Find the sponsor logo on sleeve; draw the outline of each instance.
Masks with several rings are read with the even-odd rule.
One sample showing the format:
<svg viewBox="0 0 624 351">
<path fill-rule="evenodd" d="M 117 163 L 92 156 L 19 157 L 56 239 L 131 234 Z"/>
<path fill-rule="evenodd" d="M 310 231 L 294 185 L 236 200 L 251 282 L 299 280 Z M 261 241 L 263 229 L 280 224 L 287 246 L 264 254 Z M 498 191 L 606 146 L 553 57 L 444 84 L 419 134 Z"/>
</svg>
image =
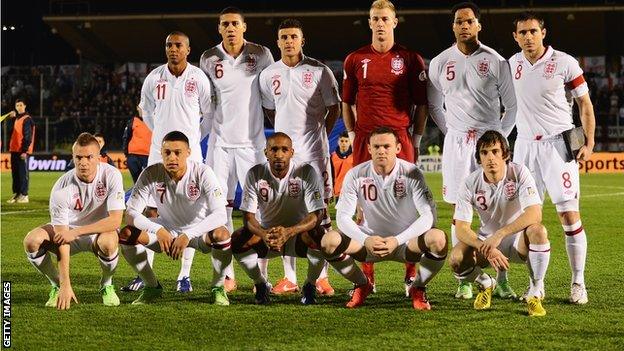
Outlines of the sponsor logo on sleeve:
<svg viewBox="0 0 624 351">
<path fill-rule="evenodd" d="M 313 196 L 314 200 L 319 200 L 321 199 L 321 195 L 320 191 L 314 191 Z"/>
</svg>

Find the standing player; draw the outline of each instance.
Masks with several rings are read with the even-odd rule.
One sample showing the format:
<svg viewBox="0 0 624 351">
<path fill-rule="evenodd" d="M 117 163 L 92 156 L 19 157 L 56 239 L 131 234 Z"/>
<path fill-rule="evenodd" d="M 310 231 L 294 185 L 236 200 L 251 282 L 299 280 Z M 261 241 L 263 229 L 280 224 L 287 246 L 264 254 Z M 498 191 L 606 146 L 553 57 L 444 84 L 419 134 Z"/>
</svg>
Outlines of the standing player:
<svg viewBox="0 0 624 351">
<path fill-rule="evenodd" d="M 189 147 L 189 140 L 182 132 L 174 131 L 164 135 L 161 148 L 162 162 L 150 166 L 143 171 L 133 189 L 126 216 L 128 225 L 120 231 L 120 240 L 123 256 L 144 281 L 146 285 L 142 293 L 132 304 L 143 304 L 152 302 L 161 296 L 163 290 L 147 260 L 146 252 L 138 248 L 145 246 L 153 251 L 165 253 L 174 259 L 178 259 L 186 248 L 190 246 L 205 253 L 212 252 L 213 274 L 212 291 L 216 305 L 230 305 L 223 284 L 225 276 L 224 268 L 231 263 L 230 234 L 224 226 L 226 222 L 225 201 L 220 187 L 213 171 L 202 163 L 191 160 L 192 151 Z M 151 196 L 155 200 L 159 214 L 159 218 L 147 218 L 142 214 Z"/>
<path fill-rule="evenodd" d="M 202 162 L 200 142 L 202 138 L 200 120 L 207 124 L 211 118 L 211 89 L 209 80 L 199 68 L 188 63 L 187 58 L 191 50 L 189 37 L 184 33 L 176 31 L 167 35 L 165 50 L 167 58 L 167 63 L 156 68 L 147 76 L 142 86 L 140 107 L 145 124 L 152 130 L 151 145 L 148 160 L 148 166 L 162 161 L 161 149 L 162 137 L 172 131 L 182 131 L 189 139 L 192 152 L 191 159 L 198 162 Z M 180 272 L 178 278 L 178 291 L 187 292 L 192 290 L 189 276 L 194 250 L 190 248 L 185 251 Z M 128 287 L 135 288 L 142 285 L 135 279 Z M 153 263 L 153 252 L 148 252 L 150 265 Z M 156 207 L 152 198 L 147 205 L 151 208 Z"/>
<path fill-rule="evenodd" d="M 579 210 L 580 184 L 577 160 L 588 160 L 593 152 L 595 125 L 595 118 L 587 84 L 577 61 L 571 55 L 544 46 L 543 41 L 546 35 L 543 19 L 534 13 L 527 12 L 520 15 L 514 22 L 515 29 L 513 36 L 522 50 L 509 59 L 518 105 L 517 123 L 518 137 L 515 145 L 514 162 L 526 165 L 534 176 L 541 198 L 546 190 L 555 206 L 565 234 L 566 249 L 572 272 L 570 302 L 574 304 L 584 304 L 588 302 L 584 279 L 584 275 L 587 247 L 587 238 L 581 222 Z M 562 133 L 574 128 L 572 113 L 573 99 L 577 103 L 586 141 L 576 155 L 569 153 Z"/>
<path fill-rule="evenodd" d="M 288 135 L 278 132 L 268 138 L 265 153 L 269 163 L 255 165 L 248 173 L 244 188 L 243 202 L 241 206 L 244 216 L 244 227 L 236 231 L 232 236 L 232 248 L 234 255 L 248 275 L 254 281 L 256 294 L 256 304 L 269 304 L 268 285 L 258 266 L 258 257 L 274 257 L 281 255 L 307 257 L 309 261 L 307 280 L 304 285 L 301 302 L 306 305 L 315 303 L 316 288 L 315 283 L 323 266 L 319 264 L 323 257 L 319 250 L 321 239 L 326 231 L 320 224 L 325 206 L 322 196 L 323 186 L 319 175 L 311 165 L 291 162 L 293 155 L 292 141 Z M 335 269 L 348 279 L 366 285 L 366 278 L 350 257 L 339 257 L 331 261 Z M 260 222 L 255 218 L 258 210 L 260 215 Z"/>
<path fill-rule="evenodd" d="M 262 70 L 274 62 L 269 48 L 244 40 L 244 34 L 247 28 L 242 12 L 233 6 L 223 9 L 219 17 L 218 31 L 222 38 L 222 42 L 204 52 L 201 57 L 200 66 L 212 83 L 216 108 L 211 126 L 206 162 L 214 170 L 228 201 L 228 217 L 227 229 L 232 231 L 232 213 L 237 181 L 242 185 L 249 169 L 256 164 L 263 162 L 262 150 L 265 143 L 263 116 L 258 78 Z M 235 290 L 234 270 L 229 266 L 227 272 L 226 287 L 228 291 Z"/>
<path fill-rule="evenodd" d="M 92 252 L 97 256 L 102 270 L 102 277 L 100 281 L 100 292 L 105 306 L 118 306 L 120 301 L 112 284 L 112 277 L 118 262 L 118 248 L 117 231 L 121 223 L 125 206 L 122 174 L 114 167 L 99 161 L 100 144 L 90 133 L 81 133 L 72 147 L 73 159 L 76 167 L 59 178 L 52 189 L 50 197 L 50 211 L 51 223 L 35 229 L 28 233 L 24 240 L 24 246 L 28 259 L 34 267 L 48 278 L 52 286 L 46 306 L 61 309 L 69 309 L 72 300 L 78 302 L 71 286 L 69 271 L 70 256 L 80 252 Z M 60 273 L 51 261 L 50 252 L 56 254 Z"/>
<path fill-rule="evenodd" d="M 447 240 L 444 232 L 438 229 L 432 228 L 436 221 L 435 204 L 422 174 L 414 164 L 397 158 L 402 148 L 397 135 L 391 128 L 379 127 L 371 131 L 368 148 L 372 159 L 355 167 L 348 172 L 344 181 L 340 199 L 337 205 L 337 224 L 342 233 L 330 232 L 323 238 L 322 247 L 326 255 L 339 255 L 344 253 L 364 262 L 377 262 L 383 260 L 392 260 L 402 262 L 420 262 L 418 272 L 409 289 L 414 309 L 430 311 L 431 307 L 425 293 L 426 285 L 439 271 L 443 266 L 447 251 Z M 356 287 L 347 307 L 354 308 L 363 304 L 365 299 L 372 291 L 372 281 Z M 357 207 L 361 208 L 366 222 L 359 225 L 352 219 Z"/>
<path fill-rule="evenodd" d="M 342 95 L 343 102 L 342 109 L 345 126 L 352 140 L 355 166 L 371 158 L 367 150 L 368 136 L 373 129 L 380 126 L 387 126 L 395 130 L 402 146 L 399 157 L 410 162 L 415 162 L 418 157 L 418 149 L 425 125 L 427 113 L 427 98 L 426 94 L 427 76 L 424 63 L 420 55 L 394 42 L 394 30 L 398 23 L 394 5 L 389 0 L 376 0 L 371 5 L 368 22 L 372 33 L 372 43 L 349 54 L 344 63 L 344 77 Z M 405 286 L 407 295 L 411 281 L 414 279 L 415 271 L 414 265 L 406 264 Z M 374 267 L 372 263 L 363 265 L 365 272 L 374 283 Z M 415 121 L 412 121 L 410 111 L 413 105 L 418 105 L 415 109 Z M 408 128 L 413 124 L 413 132 L 410 136 Z"/>
<path fill-rule="evenodd" d="M 273 122 L 276 132 L 283 132 L 292 138 L 295 152 L 293 159 L 297 164 L 311 164 L 324 181 L 323 198 L 326 204 L 321 225 L 327 230 L 331 229 L 331 219 L 327 210 L 327 205 L 332 195 L 332 182 L 330 167 L 328 133 L 330 133 L 337 118 L 340 114 L 340 100 L 337 83 L 330 69 L 318 60 L 303 55 L 302 48 L 305 42 L 301 24 L 298 20 L 286 19 L 279 26 L 277 43 L 281 53 L 281 60 L 267 67 L 260 75 L 260 87 L 262 94 L 262 102 L 266 113 Z M 333 294 L 333 289 L 327 282 L 326 268 L 322 287 L 319 280 L 318 290 L 322 294 Z M 296 275 L 293 270 L 292 278 L 288 279 L 292 283 L 296 282 Z M 279 283 L 273 290 L 280 288 Z M 320 264 L 326 265 L 322 260 Z"/>
<path fill-rule="evenodd" d="M 509 162 L 510 152 L 506 139 L 499 132 L 491 130 L 485 132 L 477 142 L 475 155 L 481 167 L 467 177 L 458 192 L 454 218 L 456 222 L 458 243 L 452 248 L 450 264 L 457 277 L 470 282 L 477 280 L 480 291 L 474 302 L 474 309 L 481 310 L 490 308 L 492 293 L 496 284 L 489 275 L 482 273 L 482 268 L 490 264 L 498 271 L 509 269 L 509 261 L 526 262 L 529 269 L 531 285 L 527 300 L 529 316 L 543 316 L 547 313 L 542 306 L 544 280 L 550 257 L 550 244 L 548 240 L 546 228 L 541 224 L 541 200 L 537 192 L 534 180 L 529 171 L 525 166 Z M 470 228 L 473 216 L 473 208 L 477 210 L 481 222 L 478 234 Z"/>
<path fill-rule="evenodd" d="M 452 28 L 457 42 L 431 60 L 429 68 L 429 86 L 427 91 L 430 114 L 445 136 L 442 160 L 443 188 L 443 197 L 446 202 L 455 205 L 458 190 L 466 177 L 478 168 L 477 161 L 474 157 L 476 140 L 487 130 L 492 129 L 500 131 L 508 137 L 515 123 L 516 103 L 508 62 L 494 50 L 478 41 L 478 35 L 481 29 L 479 8 L 471 2 L 463 2 L 453 6 L 452 13 L 454 17 Z M 505 298 L 516 298 L 515 294 L 509 285 L 505 271 L 499 271 L 499 279 L 495 293 Z M 467 299 L 472 298 L 472 285 L 461 281 L 455 297 Z M 457 244 L 455 225 L 451 224 L 451 234 L 453 246 Z M 504 119 L 500 117 L 501 101 L 505 109 Z"/>
</svg>

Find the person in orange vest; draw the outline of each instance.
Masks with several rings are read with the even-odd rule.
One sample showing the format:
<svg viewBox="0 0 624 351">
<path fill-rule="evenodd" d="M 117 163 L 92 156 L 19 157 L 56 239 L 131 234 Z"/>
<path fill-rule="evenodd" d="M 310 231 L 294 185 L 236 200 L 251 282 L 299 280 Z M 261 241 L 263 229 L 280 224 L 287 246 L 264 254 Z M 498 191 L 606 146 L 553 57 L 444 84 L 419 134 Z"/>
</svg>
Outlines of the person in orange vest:
<svg viewBox="0 0 624 351">
<path fill-rule="evenodd" d="M 109 164 L 112 166 L 116 167 L 113 161 L 108 155 L 105 146 L 105 139 L 103 134 L 101 133 L 96 133 L 94 134 L 93 134 L 95 138 L 98 142 L 100 146 L 100 162 Z"/>
<path fill-rule="evenodd" d="M 21 99 L 17 99 L 15 103 L 15 112 L 11 113 L 10 117 L 16 117 L 10 141 L 9 149 L 11 156 L 12 185 L 13 195 L 6 203 L 29 203 L 28 192 L 29 183 L 28 162 L 28 155 L 32 154 L 33 150 L 35 134 L 35 124 L 31 117 L 26 111 L 26 105 L 25 101 Z"/>
<path fill-rule="evenodd" d="M 331 165 L 334 188 L 333 193 L 336 201 L 338 200 L 342 186 L 343 180 L 346 174 L 353 166 L 353 158 L 351 142 L 347 131 L 344 131 L 339 137 L 337 149 L 331 154 Z"/>
<path fill-rule="evenodd" d="M 143 169 L 147 167 L 148 158 L 149 154 L 152 135 L 151 131 L 144 122 L 139 109 L 139 115 L 132 118 L 128 121 L 123 134 L 123 149 L 127 159 L 127 166 L 131 174 L 133 181 L 136 182 Z"/>
</svg>

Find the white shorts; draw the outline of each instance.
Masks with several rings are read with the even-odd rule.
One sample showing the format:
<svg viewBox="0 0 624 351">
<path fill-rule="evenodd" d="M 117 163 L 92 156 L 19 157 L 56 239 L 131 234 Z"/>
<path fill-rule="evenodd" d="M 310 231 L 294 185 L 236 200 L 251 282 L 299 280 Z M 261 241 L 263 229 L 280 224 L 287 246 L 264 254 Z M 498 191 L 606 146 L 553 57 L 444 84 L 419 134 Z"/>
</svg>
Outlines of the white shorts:
<svg viewBox="0 0 624 351">
<path fill-rule="evenodd" d="M 448 130 L 444 140 L 444 147 L 442 157 L 442 164 L 443 186 L 442 192 L 444 201 L 451 204 L 455 204 L 457 200 L 457 194 L 461 185 L 467 176 L 480 167 L 475 158 L 476 143 L 482 132 L 474 131 L 469 133 Z"/>
<path fill-rule="evenodd" d="M 504 255 L 508 258 L 510 262 L 519 263 L 525 262 L 520 256 L 518 252 L 518 245 L 520 240 L 522 240 L 523 231 L 508 236 L 502 240 L 497 249 Z M 480 233 L 478 238 L 483 241 L 487 238 Z"/>
<path fill-rule="evenodd" d="M 382 258 L 374 256 L 367 252 L 367 256 L 366 257 L 365 262 L 376 262 L 387 261 L 408 262 L 412 263 L 414 262 L 406 260 L 407 243 L 400 245 L 396 248 L 394 252 L 389 255 Z M 372 229 L 365 226 L 360 225 L 359 227 L 365 234 L 370 235 L 375 235 Z M 361 244 L 364 248 L 364 242 L 355 241 Z"/>
<path fill-rule="evenodd" d="M 211 247 L 206 244 L 204 240 L 204 235 L 190 239 L 188 246 L 204 253 L 208 253 L 211 252 Z M 158 242 L 156 233 L 148 233 L 149 240 L 147 245 L 143 245 L 149 249 L 159 253 L 161 252 L 160 244 Z M 151 221 L 161 224 L 164 228 L 170 232 L 174 239 L 178 237 L 179 233 L 174 229 L 165 221 L 160 217 L 156 218 L 150 218 Z"/>
<path fill-rule="evenodd" d="M 70 243 L 70 255 L 74 255 L 78 253 L 85 252 L 91 252 L 97 255 L 96 244 L 97 237 L 99 233 L 95 233 L 93 234 L 83 235 L 79 237 Z M 47 226 L 55 227 L 50 223 L 48 223 Z M 77 228 L 70 225 L 70 229 Z"/>
<path fill-rule="evenodd" d="M 318 159 L 302 160 L 297 159 L 296 154 L 294 159 L 297 164 L 308 164 L 312 165 L 319 175 L 323 183 L 324 191 L 323 193 L 324 199 L 330 199 L 333 194 L 333 181 L 331 173 L 331 161 L 329 157 L 322 158 Z"/>
<path fill-rule="evenodd" d="M 579 211 L 578 200 L 580 197 L 580 184 L 578 167 L 578 163 L 574 160 L 566 162 L 567 150 L 563 138 L 559 135 L 547 139 L 537 140 L 530 140 L 519 137 L 515 143 L 513 160 L 515 163 L 524 164 L 531 172 L 536 182 L 537 189 L 543 202 L 544 199 L 544 193 L 546 190 L 552 201 L 556 206 L 558 212 L 569 211 Z"/>
<path fill-rule="evenodd" d="M 233 200 L 235 195 L 237 182 L 243 186 L 248 172 L 254 165 L 265 162 L 266 160 L 262 149 L 258 149 L 250 147 L 238 147 L 234 148 L 215 146 L 215 138 L 211 138 L 212 142 L 209 142 L 206 158 L 206 164 L 213 169 L 224 192 L 227 196 L 227 200 Z"/>
</svg>

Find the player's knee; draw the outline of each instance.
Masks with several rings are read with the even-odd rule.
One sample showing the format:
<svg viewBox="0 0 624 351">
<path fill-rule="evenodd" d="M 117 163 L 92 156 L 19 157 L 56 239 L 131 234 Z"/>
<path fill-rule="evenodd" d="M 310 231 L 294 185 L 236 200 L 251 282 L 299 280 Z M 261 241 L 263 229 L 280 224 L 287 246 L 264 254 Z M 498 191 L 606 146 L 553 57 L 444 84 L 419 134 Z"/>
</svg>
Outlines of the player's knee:
<svg viewBox="0 0 624 351">
<path fill-rule="evenodd" d="M 570 206 L 566 206 L 566 202 L 562 204 L 557 204 L 557 211 L 562 223 L 569 225 L 571 225 L 577 223 L 580 219 L 580 213 L 577 211 L 572 210 L 568 210 L 568 207 L 572 207 Z"/>
<path fill-rule="evenodd" d="M 226 227 L 222 226 L 213 230 L 213 231 L 209 233 L 210 240 L 214 243 L 215 242 L 219 242 L 227 240 L 231 237 L 229 232 Z"/>
<path fill-rule="evenodd" d="M 427 232 L 428 240 L 428 250 L 432 252 L 437 254 L 441 254 L 446 255 L 448 246 L 446 234 L 441 230 L 435 228 Z"/>
<path fill-rule="evenodd" d="M 49 238 L 48 234 L 45 230 L 39 227 L 32 230 L 27 234 L 23 240 L 23 244 L 24 248 L 27 252 L 35 252 L 39 250 L 45 240 Z"/>
<path fill-rule="evenodd" d="M 452 270 L 457 273 L 461 272 L 464 261 L 464 252 L 457 246 L 451 250 L 451 254 L 449 256 L 449 265 Z"/>
<path fill-rule="evenodd" d="M 530 243 L 539 243 L 544 242 L 548 240 L 548 235 L 546 227 L 540 223 L 539 223 L 531 225 L 527 228 L 526 233 Z"/>
<path fill-rule="evenodd" d="M 137 243 L 138 235 L 140 234 L 140 230 L 131 226 L 124 226 L 118 233 L 118 241 L 120 244 L 131 245 L 136 245 Z"/>
<path fill-rule="evenodd" d="M 341 240 L 340 234 L 336 230 L 332 230 L 324 234 L 321 240 L 321 248 L 324 253 L 328 255 L 332 255 L 340 244 Z"/>
<path fill-rule="evenodd" d="M 118 246 L 118 236 L 116 231 L 114 232 L 101 233 L 98 237 L 96 242 L 98 251 L 102 253 L 107 256 L 114 254 L 117 250 Z"/>
</svg>

